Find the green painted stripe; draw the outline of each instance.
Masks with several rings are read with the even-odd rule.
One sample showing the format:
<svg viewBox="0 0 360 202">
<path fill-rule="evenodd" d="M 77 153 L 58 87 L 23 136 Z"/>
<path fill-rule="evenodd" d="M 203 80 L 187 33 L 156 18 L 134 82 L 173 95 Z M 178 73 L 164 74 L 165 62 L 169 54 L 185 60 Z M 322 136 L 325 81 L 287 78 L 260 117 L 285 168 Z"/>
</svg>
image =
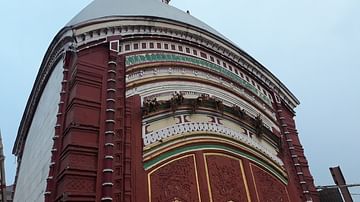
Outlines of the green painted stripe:
<svg viewBox="0 0 360 202">
<path fill-rule="evenodd" d="M 287 184 L 287 180 L 285 176 L 284 176 L 267 163 L 262 160 L 241 151 L 221 145 L 208 144 L 206 145 L 193 145 L 177 148 L 168 152 L 162 154 L 144 163 L 144 169 L 147 170 L 151 168 L 157 164 L 169 158 L 178 154 L 179 154 L 192 151 L 208 149 L 218 149 L 227 151 L 231 152 L 255 162 L 261 165 L 273 174 L 284 183 Z"/>
<path fill-rule="evenodd" d="M 227 140 L 243 146 L 250 150 L 254 151 L 252 152 L 257 152 L 254 149 L 245 143 L 241 141 L 235 139 L 228 136 L 223 136 L 225 135 L 217 133 L 207 131 L 209 132 L 204 133 L 200 133 L 192 134 L 191 133 L 187 134 L 177 135 L 178 137 L 172 139 L 167 141 L 163 141 L 162 144 L 159 144 L 148 149 L 144 151 L 144 155 L 145 155 L 159 148 L 165 147 L 180 139 L 187 138 L 206 137 L 213 137 Z M 205 131 L 200 131 L 203 132 Z"/>
<path fill-rule="evenodd" d="M 176 54 L 162 53 L 153 53 L 149 54 L 145 54 L 126 56 L 126 60 L 125 62 L 126 66 L 134 65 L 139 64 L 150 62 L 164 62 L 168 61 L 175 62 L 181 62 L 188 63 L 204 67 L 208 69 L 212 70 L 236 81 L 242 86 L 246 88 L 251 91 L 257 95 L 264 101 L 268 104 L 271 104 L 270 100 L 262 93 L 256 88 L 248 82 L 240 77 L 236 74 L 226 69 L 221 66 L 202 59 L 197 58 L 183 55 Z"/>
</svg>

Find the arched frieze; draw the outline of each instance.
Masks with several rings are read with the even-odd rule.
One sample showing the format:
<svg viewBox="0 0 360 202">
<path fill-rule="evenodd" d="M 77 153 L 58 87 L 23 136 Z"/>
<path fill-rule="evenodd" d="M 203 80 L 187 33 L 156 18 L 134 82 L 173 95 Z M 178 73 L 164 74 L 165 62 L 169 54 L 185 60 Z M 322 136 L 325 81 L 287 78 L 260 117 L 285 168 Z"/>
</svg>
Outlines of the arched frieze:
<svg viewBox="0 0 360 202">
<path fill-rule="evenodd" d="M 143 139 L 143 149 L 145 153 L 155 147 L 160 147 L 168 142 L 178 139 L 181 141 L 189 137 L 200 136 L 207 136 L 210 134 L 219 138 L 229 139 L 245 146 L 251 148 L 255 151 L 259 151 L 259 154 L 264 155 L 282 167 L 283 163 L 282 160 L 277 156 L 279 151 L 277 147 L 266 140 L 250 133 L 248 129 L 223 117 L 210 114 L 178 114 L 174 116 L 166 118 L 156 118 L 152 121 L 148 119 L 143 121 L 142 137 Z"/>
<path fill-rule="evenodd" d="M 258 99 L 251 93 L 240 86 L 236 85 L 235 83 L 223 78 L 223 77 L 208 72 L 203 70 L 184 66 L 170 66 L 154 66 L 139 70 L 128 73 L 126 79 L 128 89 L 139 89 L 141 85 L 145 85 L 147 83 L 157 83 L 161 82 L 165 80 L 170 80 L 174 81 L 177 80 L 179 84 L 184 82 L 188 80 L 194 83 L 209 83 L 218 88 L 226 89 L 231 94 L 239 96 L 245 98 L 249 102 L 250 102 L 266 113 L 274 120 L 276 120 L 276 118 L 274 110 L 259 99 Z M 137 93 L 133 91 L 127 91 L 130 93 Z"/>
<path fill-rule="evenodd" d="M 254 81 L 247 80 L 227 69 L 219 65 L 212 62 L 207 61 L 202 58 L 202 59 L 179 54 L 170 53 L 166 53 L 162 52 L 163 53 L 147 53 L 127 56 L 125 61 L 126 67 L 133 65 L 137 65 L 149 63 L 164 62 L 168 62 L 183 63 L 197 66 L 205 69 L 212 72 L 219 74 L 223 77 L 231 80 L 239 85 L 244 88 L 248 90 L 258 97 L 265 103 L 271 107 L 271 100 L 267 96 L 266 91 L 262 92 L 258 90 Z M 246 76 L 247 79 L 249 78 Z"/>
<path fill-rule="evenodd" d="M 260 114 L 263 120 L 264 124 L 270 131 L 275 130 L 280 131 L 279 127 L 275 124 L 276 120 L 275 114 L 270 111 L 265 111 L 263 112 L 252 105 L 247 101 L 233 94 L 216 87 L 197 82 L 181 81 L 183 82 L 169 81 L 165 81 L 161 82 L 159 81 L 155 83 L 150 83 L 133 88 L 128 89 L 126 93 L 127 97 L 137 94 L 141 95 L 142 101 L 155 98 L 159 101 L 164 100 L 170 100 L 174 92 L 181 92 L 185 98 L 196 98 L 203 94 L 207 94 L 211 97 L 216 97 L 222 100 L 225 105 L 231 106 L 235 105 L 246 111 L 253 118 Z M 238 94 L 243 94 L 245 93 L 239 89 Z"/>
</svg>

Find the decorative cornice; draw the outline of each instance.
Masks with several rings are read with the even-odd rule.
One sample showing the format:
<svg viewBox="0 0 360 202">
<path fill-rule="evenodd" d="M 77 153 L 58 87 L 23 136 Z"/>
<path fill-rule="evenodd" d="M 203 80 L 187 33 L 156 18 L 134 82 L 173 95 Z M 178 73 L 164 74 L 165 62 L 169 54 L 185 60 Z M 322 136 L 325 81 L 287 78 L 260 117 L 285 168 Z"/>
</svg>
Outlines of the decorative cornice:
<svg viewBox="0 0 360 202">
<path fill-rule="evenodd" d="M 243 79 L 239 76 L 224 68 L 219 65 L 210 62 L 202 59 L 191 57 L 184 55 L 169 53 L 146 53 L 148 54 L 143 54 L 127 56 L 125 64 L 128 66 L 152 62 L 177 62 L 190 64 L 202 67 L 220 74 L 227 78 L 231 79 L 239 84 L 244 88 L 250 91 L 261 99 L 267 104 L 271 107 L 271 101 L 261 92 L 248 82 Z"/>
<path fill-rule="evenodd" d="M 298 99 L 288 90 L 284 84 L 267 69 L 252 57 L 228 40 L 208 32 L 199 28 L 174 21 L 166 19 L 151 17 L 151 24 L 149 21 L 149 17 L 110 17 L 108 18 L 95 20 L 74 28 L 76 38 L 80 45 L 84 46 L 92 42 L 111 35 L 122 35 L 124 40 L 129 39 L 134 39 L 134 37 L 149 36 L 168 36 L 168 37 L 198 44 L 205 48 L 213 50 L 227 59 L 240 66 L 250 74 L 255 77 L 269 88 L 273 90 L 286 103 L 292 108 L 295 108 L 299 103 Z"/>
</svg>

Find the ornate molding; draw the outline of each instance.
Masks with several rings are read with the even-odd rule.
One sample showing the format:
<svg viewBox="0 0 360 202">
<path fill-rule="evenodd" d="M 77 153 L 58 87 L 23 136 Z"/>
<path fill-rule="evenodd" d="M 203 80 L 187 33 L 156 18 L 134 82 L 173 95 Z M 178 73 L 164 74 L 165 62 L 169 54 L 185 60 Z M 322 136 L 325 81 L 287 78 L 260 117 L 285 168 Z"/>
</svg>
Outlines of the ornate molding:
<svg viewBox="0 0 360 202">
<path fill-rule="evenodd" d="M 217 123 L 199 122 L 190 122 L 188 123 L 184 123 L 168 126 L 162 129 L 145 134 L 143 133 L 144 150 L 151 148 L 151 146 L 157 143 L 161 143 L 165 142 L 169 139 L 175 138 L 176 136 L 180 137 L 185 137 L 189 135 L 197 134 L 197 135 L 201 136 L 201 134 L 214 134 L 228 138 L 241 143 L 245 144 L 254 149 L 257 150 L 268 157 L 282 167 L 283 163 L 282 160 L 263 146 L 256 142 L 246 134 L 237 131 L 224 126 Z"/>
<path fill-rule="evenodd" d="M 142 54 L 127 56 L 125 63 L 127 67 L 134 65 L 138 65 L 151 62 L 168 62 L 185 63 L 198 66 L 217 73 L 222 75 L 224 77 L 232 80 L 244 88 L 245 88 L 257 96 L 268 105 L 271 107 L 271 102 L 269 98 L 248 82 L 243 79 L 239 76 L 217 64 L 201 59 L 184 55 L 177 54 L 171 53 L 145 53 L 147 54 Z"/>
<path fill-rule="evenodd" d="M 163 102 L 170 98 L 174 92 L 179 92 L 183 94 L 184 98 L 189 99 L 195 99 L 203 94 L 207 94 L 211 97 L 217 98 L 222 100 L 224 105 L 230 107 L 235 106 L 239 106 L 242 110 L 243 108 L 248 115 L 253 118 L 260 114 L 266 128 L 272 131 L 275 130 L 280 131 L 279 127 L 276 124 L 276 117 L 268 110 L 264 111 L 254 107 L 250 103 L 250 97 L 248 101 L 239 98 L 232 94 L 212 86 L 205 85 L 193 82 L 180 82 L 174 81 L 162 82 L 158 82 L 154 84 L 148 84 L 139 86 L 135 88 L 131 88 L 127 90 L 127 97 L 135 94 L 139 94 L 143 100 L 152 100 L 156 97 L 158 102 Z M 246 96 L 245 92 L 239 91 L 238 94 Z M 257 104 L 254 100 L 252 104 Z M 222 85 L 226 85 L 225 81 Z M 202 74 L 199 72 L 199 76 Z M 237 90 L 235 87 L 233 90 Z"/>
<path fill-rule="evenodd" d="M 202 30 L 195 27 L 190 28 L 183 25 L 183 24 L 164 19 L 160 19 L 154 18 L 151 25 L 141 17 L 114 17 L 98 22 L 93 22 L 99 24 L 93 25 L 89 25 L 85 27 L 80 27 L 74 30 L 79 46 L 85 47 L 90 44 L 112 35 L 122 35 L 124 40 L 128 39 L 132 40 L 146 36 L 162 36 L 171 38 L 173 40 L 180 40 L 184 43 L 189 43 L 200 44 L 205 49 L 217 52 L 217 54 L 224 56 L 230 61 L 247 71 L 247 74 L 254 76 L 260 81 L 271 89 L 283 99 L 283 101 L 293 108 L 295 108 L 299 103 L 296 97 L 268 70 L 253 58 L 235 45 L 226 40 Z"/>
<path fill-rule="evenodd" d="M 190 83 L 191 81 L 194 86 L 204 85 L 211 86 L 217 90 L 202 88 L 205 91 L 211 94 L 218 95 L 213 91 L 222 91 L 221 96 L 222 99 L 229 104 L 234 104 L 238 102 L 239 97 L 246 101 L 246 103 L 251 103 L 251 105 L 255 105 L 258 110 L 255 111 L 262 111 L 274 121 L 276 121 L 275 111 L 268 105 L 264 103 L 261 99 L 255 96 L 243 87 L 231 81 L 218 76 L 216 74 L 210 73 L 200 69 L 195 69 L 187 67 L 173 66 L 164 66 L 162 67 L 157 66 L 153 67 L 150 67 L 127 73 L 127 96 L 142 92 L 140 90 L 146 88 L 142 86 L 148 86 L 150 82 L 159 83 L 163 83 L 166 81 L 172 81 L 177 80 L 178 82 L 174 91 L 181 90 L 180 85 L 183 86 Z M 155 92 L 157 88 L 155 86 L 154 90 L 149 90 Z M 163 89 L 166 87 L 162 86 L 160 87 Z"/>
</svg>

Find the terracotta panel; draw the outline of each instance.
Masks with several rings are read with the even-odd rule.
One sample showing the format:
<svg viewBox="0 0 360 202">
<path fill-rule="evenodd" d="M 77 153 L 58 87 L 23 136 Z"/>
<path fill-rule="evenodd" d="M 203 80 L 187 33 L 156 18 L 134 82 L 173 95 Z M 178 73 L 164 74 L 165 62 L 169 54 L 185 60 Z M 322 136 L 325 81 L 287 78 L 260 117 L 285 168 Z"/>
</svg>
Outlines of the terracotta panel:
<svg viewBox="0 0 360 202">
<path fill-rule="evenodd" d="M 85 193 L 83 194 L 89 193 L 93 193 L 95 190 L 95 181 L 93 177 L 72 176 L 68 175 L 67 175 L 59 182 L 58 189 L 58 193 L 61 194 L 65 192 L 72 192 Z"/>
<path fill-rule="evenodd" d="M 205 156 L 206 160 L 207 172 L 210 194 L 210 200 L 215 202 L 219 201 L 232 202 L 244 202 L 249 201 L 249 197 L 248 190 L 242 166 L 241 160 L 221 154 L 206 154 Z"/>
<path fill-rule="evenodd" d="M 162 202 L 167 201 L 171 202 L 175 201 L 190 202 L 196 202 L 200 201 L 199 199 L 198 184 L 197 178 L 196 167 L 194 159 L 194 155 L 190 155 L 178 158 L 163 165 L 156 169 L 151 173 L 149 175 L 150 191 L 150 201 L 155 202 Z"/>
<path fill-rule="evenodd" d="M 255 165 L 251 164 L 252 176 L 253 174 L 258 201 L 265 202 L 288 202 L 290 201 L 287 190 L 286 189 L 286 185 L 281 182 L 269 173 L 267 172 Z"/>
</svg>

